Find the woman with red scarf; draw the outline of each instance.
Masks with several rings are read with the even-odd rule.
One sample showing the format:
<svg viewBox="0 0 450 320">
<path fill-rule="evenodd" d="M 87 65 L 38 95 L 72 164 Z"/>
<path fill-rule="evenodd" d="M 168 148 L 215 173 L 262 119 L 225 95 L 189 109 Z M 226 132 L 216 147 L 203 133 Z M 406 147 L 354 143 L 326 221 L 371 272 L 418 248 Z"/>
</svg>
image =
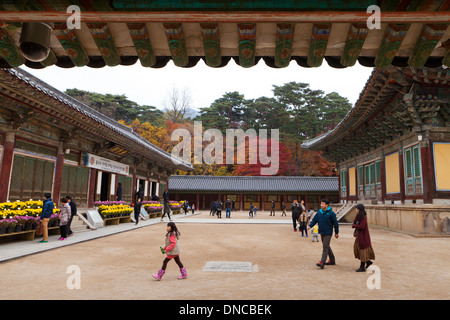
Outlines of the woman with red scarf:
<svg viewBox="0 0 450 320">
<path fill-rule="evenodd" d="M 366 213 L 365 208 L 363 204 L 358 204 L 356 207 L 356 211 L 357 215 L 351 227 L 355 229 L 354 233 L 355 239 L 354 248 L 354 252 L 355 258 L 361 261 L 359 269 L 356 270 L 356 272 L 364 272 L 366 268 L 370 266 L 375 258 L 374 251 L 372 247 L 367 221 Z"/>
</svg>

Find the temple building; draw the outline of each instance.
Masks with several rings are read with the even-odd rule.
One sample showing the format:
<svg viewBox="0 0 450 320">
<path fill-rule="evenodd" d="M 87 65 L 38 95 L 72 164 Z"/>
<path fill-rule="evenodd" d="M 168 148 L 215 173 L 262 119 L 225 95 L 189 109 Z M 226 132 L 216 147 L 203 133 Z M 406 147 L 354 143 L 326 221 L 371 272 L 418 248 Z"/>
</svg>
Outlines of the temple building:
<svg viewBox="0 0 450 320">
<path fill-rule="evenodd" d="M 45 83 L 19 68 L 14 69 L 0 69 L 0 158 L 1 162 L 0 175 L 0 202 L 17 200 L 42 199 L 45 192 L 51 192 L 54 200 L 57 204 L 60 196 L 70 195 L 80 207 L 92 207 L 95 201 L 116 200 L 116 191 L 120 182 L 122 186 L 123 200 L 131 204 L 137 191 L 141 191 L 147 201 L 153 194 L 160 196 L 167 185 L 168 176 L 178 169 L 192 171 L 192 165 L 176 158 L 142 138 L 131 129 L 111 119 Z"/>
<path fill-rule="evenodd" d="M 354 106 L 341 122 L 331 131 L 304 142 L 302 147 L 313 150 L 321 150 L 326 158 L 337 163 L 339 175 L 339 194 L 341 203 L 364 203 L 369 209 L 371 223 L 416 234 L 450 234 L 450 70 L 445 66 L 434 68 L 402 68 L 391 66 L 384 69 L 375 68 Z"/>
<path fill-rule="evenodd" d="M 287 211 L 294 200 L 304 200 L 308 210 L 318 210 L 320 207 L 320 200 L 325 197 L 335 204 L 339 201 L 338 192 L 338 181 L 337 177 L 291 177 L 269 176 L 195 176 L 187 175 L 183 176 L 173 175 L 169 179 L 171 197 L 177 200 L 186 200 L 195 205 L 197 209 L 203 210 L 204 209 L 209 210 L 211 201 L 221 200 L 223 203 L 228 199 L 235 202 L 235 210 L 248 210 L 251 204 L 256 205 L 259 211 L 269 211 L 273 200 L 275 204 L 275 210 L 279 211 L 281 208 L 281 202 L 286 202 Z"/>
</svg>

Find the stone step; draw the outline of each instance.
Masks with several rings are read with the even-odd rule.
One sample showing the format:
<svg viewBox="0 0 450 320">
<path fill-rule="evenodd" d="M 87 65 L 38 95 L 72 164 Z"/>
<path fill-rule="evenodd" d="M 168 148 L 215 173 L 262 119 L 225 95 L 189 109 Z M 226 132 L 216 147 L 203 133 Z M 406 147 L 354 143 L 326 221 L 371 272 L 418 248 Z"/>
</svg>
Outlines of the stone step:
<svg viewBox="0 0 450 320">
<path fill-rule="evenodd" d="M 74 233 L 81 232 L 90 231 L 90 230 L 83 220 L 81 220 L 78 216 L 74 216 L 71 225 L 71 229 Z"/>
</svg>

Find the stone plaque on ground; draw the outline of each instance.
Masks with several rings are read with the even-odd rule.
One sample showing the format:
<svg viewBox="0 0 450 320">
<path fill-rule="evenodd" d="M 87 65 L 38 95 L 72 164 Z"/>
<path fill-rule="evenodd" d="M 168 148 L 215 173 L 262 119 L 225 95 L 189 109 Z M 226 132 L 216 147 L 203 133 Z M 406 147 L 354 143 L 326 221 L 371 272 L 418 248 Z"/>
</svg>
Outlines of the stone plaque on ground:
<svg viewBox="0 0 450 320">
<path fill-rule="evenodd" d="M 206 263 L 207 264 L 203 267 L 203 271 L 229 272 L 257 272 L 258 270 L 257 265 L 253 266 L 251 262 L 226 261 L 210 261 Z"/>
</svg>

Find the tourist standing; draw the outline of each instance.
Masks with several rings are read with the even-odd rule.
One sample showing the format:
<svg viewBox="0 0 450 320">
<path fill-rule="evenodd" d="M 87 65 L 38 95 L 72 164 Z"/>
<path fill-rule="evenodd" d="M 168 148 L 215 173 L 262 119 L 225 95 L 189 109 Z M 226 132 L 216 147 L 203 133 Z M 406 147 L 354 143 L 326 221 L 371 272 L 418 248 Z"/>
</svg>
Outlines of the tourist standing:
<svg viewBox="0 0 450 320">
<path fill-rule="evenodd" d="M 72 196 L 66 196 L 66 199 L 68 199 L 68 202 L 71 209 L 71 214 L 67 227 L 68 236 L 72 236 L 74 234 L 72 230 L 71 229 L 71 225 L 73 218 L 77 213 L 77 206 L 76 204 L 71 197 Z"/>
<path fill-rule="evenodd" d="M 363 204 L 357 204 L 356 209 L 357 214 L 353 222 L 352 226 L 355 230 L 354 231 L 355 242 L 354 243 L 354 252 L 355 258 L 360 260 L 360 267 L 355 272 L 364 272 L 366 268 L 370 266 L 375 258 L 375 254 L 371 244 L 371 241 L 367 221 L 366 213 L 365 208 Z"/>
<path fill-rule="evenodd" d="M 272 212 L 274 217 L 275 215 L 275 202 L 273 201 L 272 200 L 271 205 L 270 216 L 272 216 Z"/>
<path fill-rule="evenodd" d="M 117 201 L 122 201 L 122 185 L 119 181 L 118 186 L 118 187 L 116 191 L 116 197 Z"/>
<path fill-rule="evenodd" d="M 45 193 L 44 196 L 43 206 L 40 218 L 42 224 L 43 230 L 43 240 L 40 241 L 40 243 L 47 243 L 48 241 L 48 223 L 51 216 L 53 212 L 54 206 L 50 193 Z"/>
<path fill-rule="evenodd" d="M 297 200 L 293 200 L 295 201 L 291 204 L 292 217 L 294 232 L 298 231 L 297 230 L 297 222 L 299 218 L 301 212 L 301 208 L 300 205 Z"/>
<path fill-rule="evenodd" d="M 313 218 L 311 222 L 308 227 L 309 229 L 317 224 L 319 225 L 319 234 L 321 235 L 321 239 L 323 247 L 321 259 L 316 265 L 322 269 L 324 268 L 324 265 L 336 265 L 334 254 L 330 246 L 330 243 L 334 228 L 336 240 L 339 236 L 339 227 L 336 216 L 332 209 L 329 205 L 329 200 L 325 199 L 322 199 L 320 205 L 321 207 Z M 329 259 L 328 262 L 325 262 L 328 255 Z"/>
<path fill-rule="evenodd" d="M 232 204 L 230 200 L 231 199 L 227 199 L 225 203 L 226 213 L 226 218 L 230 218 L 231 216 L 231 208 Z"/>
<path fill-rule="evenodd" d="M 251 203 L 250 203 L 249 218 L 253 218 L 254 208 L 253 204 Z"/>
<path fill-rule="evenodd" d="M 68 202 L 68 198 L 60 198 L 61 206 L 59 218 L 60 235 L 62 235 L 57 239 L 62 241 L 67 239 L 68 235 L 68 224 L 71 214 L 71 208 Z"/>
<path fill-rule="evenodd" d="M 307 214 L 306 215 L 306 211 L 302 211 L 299 217 L 299 220 L 298 220 L 300 227 L 301 233 L 301 235 L 303 238 L 305 233 L 307 238 L 308 237 L 307 224 L 309 222 L 309 218 Z"/>
<path fill-rule="evenodd" d="M 142 205 L 141 198 L 138 198 L 135 203 L 134 206 L 134 211 L 135 225 L 137 225 L 139 221 L 141 209 Z"/>
<path fill-rule="evenodd" d="M 216 209 L 216 203 L 215 201 L 211 201 L 210 206 L 210 217 L 211 215 L 213 216 L 215 215 Z"/>
<path fill-rule="evenodd" d="M 172 221 L 171 217 L 170 216 L 171 208 L 170 210 L 169 194 L 168 189 L 167 187 L 163 194 L 163 214 L 161 218 L 161 221 L 163 221 L 163 219 L 166 214 L 167 213 L 169 220 Z"/>
<path fill-rule="evenodd" d="M 180 254 L 180 248 L 178 238 L 179 240 L 180 233 L 177 228 L 174 222 L 168 222 L 166 230 L 165 245 L 163 249 L 167 255 L 163 262 L 161 269 L 159 270 L 157 274 L 153 274 L 153 277 L 157 280 L 161 280 L 165 272 L 168 262 L 172 259 L 174 259 L 180 269 L 181 276 L 178 277 L 179 280 L 187 278 L 187 274 L 186 269 L 182 263 L 179 256 Z"/>
<path fill-rule="evenodd" d="M 196 213 L 195 212 L 195 206 L 194 202 L 191 206 L 192 214 Z"/>
</svg>

